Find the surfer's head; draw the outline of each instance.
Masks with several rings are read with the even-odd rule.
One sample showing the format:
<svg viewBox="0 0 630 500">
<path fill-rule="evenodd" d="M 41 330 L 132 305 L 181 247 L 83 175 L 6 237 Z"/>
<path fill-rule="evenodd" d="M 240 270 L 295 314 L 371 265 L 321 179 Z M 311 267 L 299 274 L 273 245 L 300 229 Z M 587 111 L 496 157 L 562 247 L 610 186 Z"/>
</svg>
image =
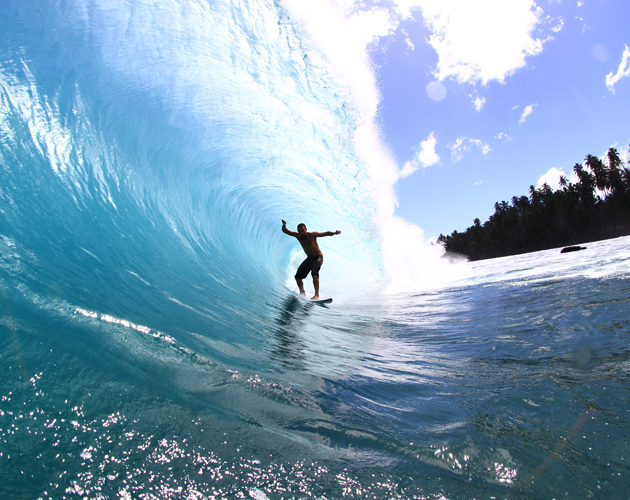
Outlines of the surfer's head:
<svg viewBox="0 0 630 500">
<path fill-rule="evenodd" d="M 298 233 L 303 234 L 307 232 L 307 228 L 305 224 L 303 223 L 299 223 L 297 227 Z"/>
</svg>

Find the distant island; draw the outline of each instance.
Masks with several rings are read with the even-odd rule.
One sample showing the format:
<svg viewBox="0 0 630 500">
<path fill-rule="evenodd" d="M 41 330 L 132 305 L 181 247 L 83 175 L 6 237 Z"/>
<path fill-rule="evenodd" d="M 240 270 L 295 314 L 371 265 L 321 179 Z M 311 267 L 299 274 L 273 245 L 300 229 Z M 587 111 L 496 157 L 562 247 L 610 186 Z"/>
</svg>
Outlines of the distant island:
<svg viewBox="0 0 630 500">
<path fill-rule="evenodd" d="M 573 184 L 563 176 L 559 179 L 561 189 L 554 191 L 546 182 L 539 190 L 530 185 L 529 196 L 512 197 L 511 203 L 504 201 L 495 203 L 495 212 L 483 225 L 477 217 L 471 226 L 462 233 L 455 231 L 449 236 L 440 235 L 438 239 L 448 253 L 463 254 L 471 260 L 479 260 L 529 252 L 628 235 L 630 234 L 630 169 L 625 166 L 615 148 L 609 148 L 605 160 L 587 154 L 584 165 L 576 163 L 573 169 L 578 180 Z"/>
</svg>

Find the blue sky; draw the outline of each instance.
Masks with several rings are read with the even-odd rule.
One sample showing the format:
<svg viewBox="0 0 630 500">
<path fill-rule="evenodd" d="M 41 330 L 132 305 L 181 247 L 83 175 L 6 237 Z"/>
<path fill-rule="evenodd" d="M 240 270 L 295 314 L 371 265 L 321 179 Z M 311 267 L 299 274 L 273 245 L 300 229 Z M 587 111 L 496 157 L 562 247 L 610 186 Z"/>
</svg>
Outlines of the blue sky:
<svg viewBox="0 0 630 500">
<path fill-rule="evenodd" d="M 379 141 L 379 154 L 365 153 L 388 167 L 387 178 L 393 193 L 384 204 L 393 204 L 396 215 L 422 228 L 425 238 L 467 228 L 476 216 L 484 221 L 494 212 L 494 202 L 528 194 L 528 186 L 557 181 L 561 171 L 569 175 L 575 162 L 582 162 L 586 154 L 603 155 L 609 146 L 616 146 L 626 159 L 630 134 L 630 1 L 618 0 L 396 0 L 364 3 L 346 0 L 319 0 L 316 13 L 296 0 L 285 0 L 285 4 L 312 35 L 312 40 L 356 96 L 357 106 L 372 125 L 358 142 L 370 150 Z"/>
</svg>

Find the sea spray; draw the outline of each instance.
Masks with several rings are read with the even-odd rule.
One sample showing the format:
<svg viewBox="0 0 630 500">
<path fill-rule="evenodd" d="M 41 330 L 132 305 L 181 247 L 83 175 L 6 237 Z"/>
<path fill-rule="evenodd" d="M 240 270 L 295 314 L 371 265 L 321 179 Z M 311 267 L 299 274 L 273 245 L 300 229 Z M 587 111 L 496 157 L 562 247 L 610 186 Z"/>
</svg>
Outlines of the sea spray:
<svg viewBox="0 0 630 500">
<path fill-rule="evenodd" d="M 443 286 L 463 272 L 445 258 L 442 247 L 426 238 L 421 228 L 396 215 L 397 202 L 395 187 L 403 172 L 397 165 L 382 138 L 378 126 L 378 111 L 380 96 L 376 82 L 377 76 L 371 58 L 371 48 L 379 39 L 392 33 L 398 22 L 384 9 L 361 10 L 360 6 L 341 2 L 326 1 L 318 2 L 316 6 L 294 0 L 283 0 L 283 4 L 305 32 L 304 38 L 309 42 L 309 50 L 319 55 L 322 62 L 335 76 L 336 80 L 347 89 L 348 97 L 358 115 L 356 129 L 352 131 L 353 148 L 356 152 L 358 164 L 363 166 L 369 178 L 368 186 L 373 197 L 376 209 L 372 219 L 374 229 L 378 235 L 384 276 L 379 282 L 378 290 L 390 293 L 417 291 Z"/>
</svg>

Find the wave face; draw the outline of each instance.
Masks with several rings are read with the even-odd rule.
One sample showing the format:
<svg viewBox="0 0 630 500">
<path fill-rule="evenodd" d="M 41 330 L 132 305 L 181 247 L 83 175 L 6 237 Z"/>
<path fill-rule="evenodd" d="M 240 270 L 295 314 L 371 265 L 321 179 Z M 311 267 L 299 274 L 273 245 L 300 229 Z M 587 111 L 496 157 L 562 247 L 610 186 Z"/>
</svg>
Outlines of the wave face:
<svg viewBox="0 0 630 500">
<path fill-rule="evenodd" d="M 248 323 L 264 314 L 265 307 L 255 306 L 266 297 L 281 293 L 292 272 L 295 241 L 279 232 L 282 217 L 294 227 L 303 220 L 314 230 L 344 229 L 344 234 L 361 242 L 352 248 L 352 261 L 331 237 L 326 266 L 329 270 L 351 265 L 379 270 L 379 250 L 372 224 L 374 208 L 368 180 L 350 144 L 356 120 L 351 107 L 324 69 L 312 65 L 286 15 L 272 2 L 121 2 L 68 2 L 10 3 L 3 6 L 2 87 L 2 232 L 6 246 L 18 247 L 24 293 L 60 297 L 71 305 L 127 317 L 144 324 L 163 324 L 164 318 L 188 316 L 193 309 L 203 324 L 213 318 L 213 336 L 218 325 L 225 324 L 228 337 L 236 320 Z"/>
</svg>

